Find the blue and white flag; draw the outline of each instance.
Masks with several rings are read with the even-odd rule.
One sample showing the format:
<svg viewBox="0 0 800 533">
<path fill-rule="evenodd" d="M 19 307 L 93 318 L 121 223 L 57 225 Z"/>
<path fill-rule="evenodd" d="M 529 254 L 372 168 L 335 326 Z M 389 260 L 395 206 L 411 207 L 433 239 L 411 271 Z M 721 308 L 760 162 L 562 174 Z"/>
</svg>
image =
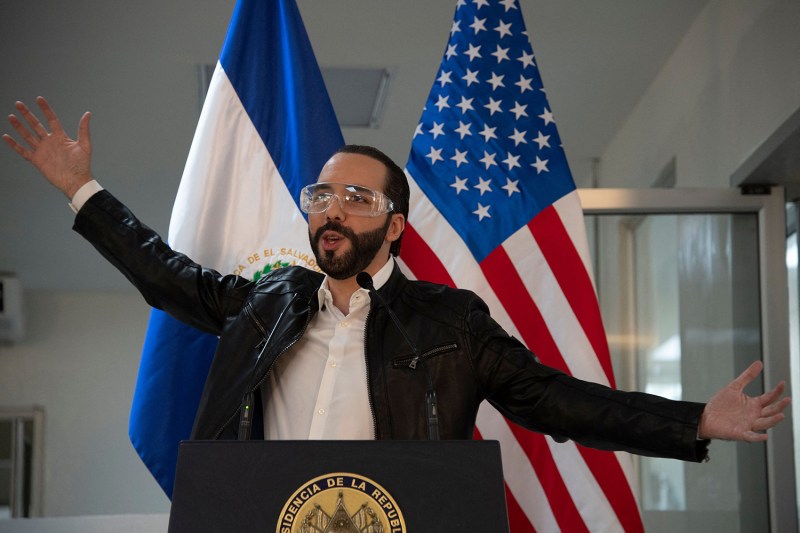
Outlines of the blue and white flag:
<svg viewBox="0 0 800 533">
<path fill-rule="evenodd" d="M 344 142 L 309 41 L 294 0 L 239 0 L 206 98 L 173 209 L 168 238 L 171 246 L 204 266 L 254 279 L 273 269 L 298 264 L 317 269 L 307 236 L 307 222 L 298 206 L 299 190 L 315 180 L 325 162 Z M 158 310 L 152 310 L 131 413 L 129 434 L 133 445 L 168 496 L 172 494 L 179 441 L 188 439 L 217 339 L 186 326 Z"/>
</svg>

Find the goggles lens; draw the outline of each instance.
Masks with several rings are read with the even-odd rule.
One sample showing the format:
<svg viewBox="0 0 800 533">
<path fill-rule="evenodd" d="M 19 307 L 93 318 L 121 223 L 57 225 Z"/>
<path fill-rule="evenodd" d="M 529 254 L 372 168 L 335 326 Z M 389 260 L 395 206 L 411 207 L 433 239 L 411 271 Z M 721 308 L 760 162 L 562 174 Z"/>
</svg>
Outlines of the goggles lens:
<svg viewBox="0 0 800 533">
<path fill-rule="evenodd" d="M 353 215 L 375 217 L 394 210 L 393 202 L 383 193 L 361 186 L 348 184 L 330 183 L 317 183 L 305 187 L 301 190 L 300 205 L 303 212 L 308 213 L 324 213 L 335 199 L 339 202 L 339 206 L 345 213 Z"/>
</svg>

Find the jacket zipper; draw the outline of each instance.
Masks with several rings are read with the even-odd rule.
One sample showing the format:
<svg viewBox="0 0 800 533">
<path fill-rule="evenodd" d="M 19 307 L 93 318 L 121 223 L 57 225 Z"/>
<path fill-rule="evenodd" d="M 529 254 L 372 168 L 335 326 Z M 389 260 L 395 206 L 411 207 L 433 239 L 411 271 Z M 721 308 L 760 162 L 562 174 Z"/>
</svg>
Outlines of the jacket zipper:
<svg viewBox="0 0 800 533">
<path fill-rule="evenodd" d="M 455 343 L 452 343 L 434 348 L 418 356 L 409 356 L 396 359 L 392 362 L 393 369 L 405 366 L 414 370 L 416 369 L 420 358 L 426 360 L 441 354 L 454 350 L 459 346 Z"/>
<path fill-rule="evenodd" d="M 378 440 L 377 425 L 377 420 L 375 414 L 372 387 L 370 376 L 370 368 L 369 359 L 367 355 L 369 353 L 367 345 L 367 341 L 368 337 L 367 332 L 369 328 L 370 319 L 373 315 L 372 308 L 371 304 L 365 321 L 364 334 L 364 343 L 363 341 L 366 374 L 368 394 L 368 401 L 373 424 L 373 435 L 375 440 Z"/>
<path fill-rule="evenodd" d="M 278 353 L 267 371 L 254 387 L 249 390 L 247 394 L 252 394 L 264 383 L 278 359 L 282 355 L 289 349 L 302 337 L 310 322 L 312 313 L 310 304 L 306 320 L 299 334 L 282 350 Z M 262 351 L 257 359 L 256 364 L 260 361 L 264 348 L 265 350 L 269 340 L 266 330 L 257 318 L 252 310 L 252 305 L 248 302 L 246 309 L 248 314 L 256 325 L 262 335 L 262 340 L 256 348 L 263 345 Z M 226 427 L 234 420 L 241 410 L 241 405 L 232 414 L 222 426 L 218 429 L 212 440 L 217 440 Z M 274 332 L 282 319 L 283 313 L 278 318 L 272 332 Z M 294 296 L 284 310 L 291 306 L 294 301 L 299 296 Z"/>
</svg>

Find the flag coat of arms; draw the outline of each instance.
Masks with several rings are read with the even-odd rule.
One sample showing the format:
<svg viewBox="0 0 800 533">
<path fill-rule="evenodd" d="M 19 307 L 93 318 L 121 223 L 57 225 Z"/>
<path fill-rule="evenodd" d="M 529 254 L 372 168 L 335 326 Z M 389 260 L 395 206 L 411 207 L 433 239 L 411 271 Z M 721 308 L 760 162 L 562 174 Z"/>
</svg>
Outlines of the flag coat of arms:
<svg viewBox="0 0 800 533">
<path fill-rule="evenodd" d="M 581 207 L 517 0 L 459 0 L 442 62 L 414 135 L 406 170 L 411 182 L 411 208 L 401 257 L 408 273 L 417 278 L 474 290 L 487 302 L 495 319 L 547 364 L 582 379 L 614 386 L 613 372 L 593 282 Z M 518 427 L 484 404 L 479 414 L 477 436 L 501 441 L 508 503 L 512 531 L 644 531 L 632 489 L 633 477 L 629 456 L 589 449 L 570 442 L 561 443 Z"/>
<path fill-rule="evenodd" d="M 344 142 L 306 32 L 294 0 L 241 0 L 237 3 L 222 51 L 207 94 L 174 205 L 168 236 L 169 245 L 207 267 L 256 279 L 271 269 L 294 264 L 315 267 L 307 235 L 307 223 L 298 205 L 300 188 L 315 181 L 324 163 Z M 147 331 L 131 413 L 129 433 L 133 445 L 168 496 L 172 494 L 179 441 L 187 440 L 218 338 L 188 327 L 158 310 L 153 309 Z"/>
</svg>

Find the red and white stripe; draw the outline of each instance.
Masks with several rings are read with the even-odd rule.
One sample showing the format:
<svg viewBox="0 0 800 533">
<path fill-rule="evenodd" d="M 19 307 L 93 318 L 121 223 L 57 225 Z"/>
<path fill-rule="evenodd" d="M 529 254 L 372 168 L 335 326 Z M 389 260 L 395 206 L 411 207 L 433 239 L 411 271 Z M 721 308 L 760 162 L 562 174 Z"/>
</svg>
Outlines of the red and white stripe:
<svg viewBox="0 0 800 533">
<path fill-rule="evenodd" d="M 543 362 L 582 379 L 614 386 L 613 373 L 593 282 L 581 207 L 575 191 L 543 211 L 478 264 L 458 235 L 410 177 L 411 209 L 409 217 L 415 224 L 407 226 L 401 258 L 404 271 L 413 277 L 473 290 L 488 304 L 495 319 L 512 335 L 522 340 Z M 630 457 L 622 453 L 603 452 L 582 447 L 571 442 L 558 444 L 548 437 L 523 429 L 507 420 L 485 403 L 479 412 L 476 437 L 497 440 L 501 443 L 511 528 L 513 532 L 590 531 L 644 531 L 632 488 L 634 481 Z"/>
</svg>

